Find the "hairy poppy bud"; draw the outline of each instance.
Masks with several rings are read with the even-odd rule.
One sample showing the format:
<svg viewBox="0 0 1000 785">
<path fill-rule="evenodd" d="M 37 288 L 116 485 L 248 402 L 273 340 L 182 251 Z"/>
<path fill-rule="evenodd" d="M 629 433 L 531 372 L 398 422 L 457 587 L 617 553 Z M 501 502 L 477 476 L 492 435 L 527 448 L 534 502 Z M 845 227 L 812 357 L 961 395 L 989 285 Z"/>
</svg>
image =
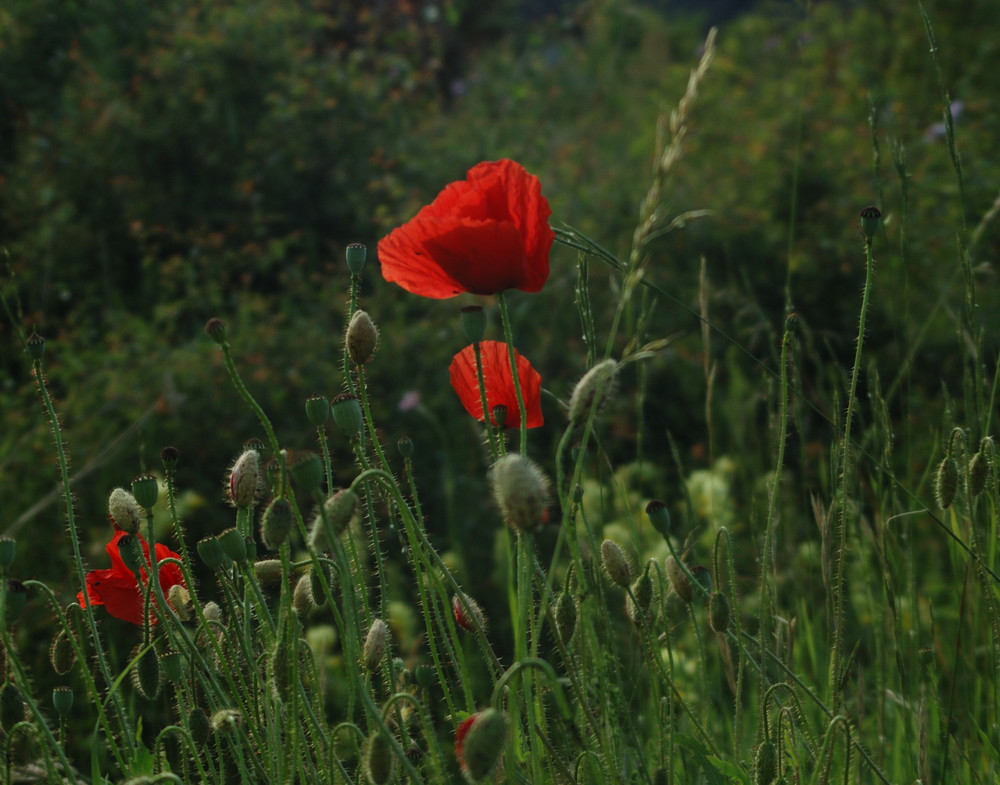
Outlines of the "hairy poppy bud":
<svg viewBox="0 0 1000 785">
<path fill-rule="evenodd" d="M 777 750 L 774 742 L 765 739 L 758 747 L 754 757 L 751 778 L 752 785 L 771 785 L 777 774 Z"/>
<path fill-rule="evenodd" d="M 292 604 L 293 609 L 300 619 L 304 619 L 307 616 L 314 606 L 313 596 L 311 586 L 311 581 L 306 577 L 301 577 L 296 583 L 293 591 Z"/>
<path fill-rule="evenodd" d="M 283 496 L 278 496 L 269 503 L 262 516 L 260 526 L 260 532 L 261 540 L 265 547 L 273 551 L 278 550 L 287 538 L 291 530 L 294 515 L 292 507 L 288 499 Z"/>
<path fill-rule="evenodd" d="M 366 671 L 373 672 L 377 669 L 385 654 L 387 646 L 388 630 L 386 623 L 381 619 L 374 619 L 368 631 L 363 648 L 363 664 Z"/>
<path fill-rule="evenodd" d="M 959 483 L 959 475 L 957 463 L 951 455 L 945 457 L 939 465 L 936 473 L 934 490 L 937 503 L 941 509 L 946 509 L 953 503 Z"/>
<path fill-rule="evenodd" d="M 641 576 L 631 585 L 631 594 L 626 597 L 625 608 L 627 618 L 638 627 L 642 624 L 651 607 L 653 594 L 653 584 L 648 567 Z"/>
<path fill-rule="evenodd" d="M 213 732 L 219 735 L 232 735 L 243 723 L 243 717 L 240 711 L 233 709 L 222 709 L 213 714 L 210 721 L 210 727 Z"/>
<path fill-rule="evenodd" d="M 466 718 L 456 730 L 455 753 L 461 771 L 469 782 L 478 782 L 487 777 L 494 769 L 502 752 L 507 729 L 505 715 L 496 709 L 490 708 Z"/>
<path fill-rule="evenodd" d="M 141 508 L 132 493 L 121 488 L 116 488 L 111 492 L 108 502 L 108 513 L 114 524 L 124 531 L 131 533 L 137 532 L 144 518 Z"/>
<path fill-rule="evenodd" d="M 254 568 L 255 576 L 260 583 L 266 586 L 280 586 L 282 578 L 282 562 L 278 559 L 267 559 L 254 562 Z"/>
<path fill-rule="evenodd" d="M 340 490 L 327 498 L 321 509 L 317 511 L 310 530 L 309 544 L 317 551 L 328 551 L 330 546 L 327 535 L 328 531 L 332 531 L 334 536 L 340 537 L 347 529 L 358 510 L 360 501 L 356 493 L 349 488 Z"/>
<path fill-rule="evenodd" d="M 494 497 L 506 522 L 518 532 L 529 532 L 535 529 L 542 521 L 547 508 L 549 496 L 549 481 L 539 467 L 528 459 L 516 453 L 511 453 L 502 457 L 494 464 L 490 476 Z"/>
<path fill-rule="evenodd" d="M 356 310 L 353 315 L 348 325 L 346 337 L 346 346 L 349 357 L 353 363 L 360 366 L 368 362 L 374 354 L 378 342 L 379 332 L 369 315 L 364 310 Z"/>
<path fill-rule="evenodd" d="M 596 406 L 598 411 L 603 407 L 614 391 L 618 367 L 618 363 L 610 358 L 595 365 L 578 382 L 571 395 L 568 412 L 570 422 L 577 425 L 583 424 L 588 416 L 591 408 Z"/>
<path fill-rule="evenodd" d="M 161 676 L 160 663 L 155 651 L 148 647 L 139 655 L 140 648 L 138 645 L 132 652 L 133 660 L 138 654 L 138 659 L 132 668 L 131 675 L 133 686 L 138 694 L 147 701 L 155 698 L 159 691 Z"/>
<path fill-rule="evenodd" d="M 671 522 L 669 511 L 666 504 L 660 500 L 652 500 L 647 505 L 645 509 L 650 522 L 656 531 L 665 539 L 669 537 Z"/>
<path fill-rule="evenodd" d="M 564 645 L 568 645 L 574 636 L 579 612 L 576 599 L 565 589 L 560 595 L 555 604 L 554 615 L 556 631 Z"/>
<path fill-rule="evenodd" d="M 456 623 L 459 627 L 469 632 L 476 633 L 478 629 L 486 630 L 486 618 L 479 604 L 473 599 L 464 594 L 460 597 L 457 593 L 453 596 L 452 603 L 453 612 Z"/>
<path fill-rule="evenodd" d="M 969 474 L 968 486 L 970 494 L 974 497 L 977 496 L 984 490 L 989 477 L 989 473 L 990 469 L 987 457 L 984 452 L 977 452 L 970 461 L 968 470 Z"/>
<path fill-rule="evenodd" d="M 386 785 L 394 779 L 397 765 L 397 761 L 389 737 L 381 731 L 375 731 L 368 739 L 365 745 L 363 760 L 363 771 L 366 779 L 370 785 Z"/>
<path fill-rule="evenodd" d="M 298 456 L 289 469 L 292 478 L 301 488 L 309 493 L 319 490 L 324 480 L 325 471 L 322 460 L 316 453 L 306 452 Z"/>
<path fill-rule="evenodd" d="M 350 439 L 357 437 L 361 432 L 364 422 L 363 415 L 360 404 L 355 396 L 349 393 L 344 393 L 335 397 L 331 404 L 331 410 L 334 421 L 343 434 Z"/>
<path fill-rule="evenodd" d="M 64 629 L 59 631 L 53 640 L 49 650 L 49 659 L 55 673 L 61 676 L 66 674 L 71 670 L 76 661 L 76 657 L 75 650 L 69 637 L 69 633 Z"/>
<path fill-rule="evenodd" d="M 34 332 L 26 339 L 25 346 L 28 354 L 32 361 L 41 361 L 44 355 L 45 345 L 45 339 L 41 336 Z"/>
<path fill-rule="evenodd" d="M 675 593 L 685 602 L 690 602 L 693 598 L 693 589 L 689 578 L 681 566 L 673 556 L 669 556 L 666 560 L 665 565 L 666 572 L 671 585 Z"/>
<path fill-rule="evenodd" d="M 255 506 L 263 489 L 263 475 L 261 469 L 259 452 L 255 449 L 245 449 L 230 469 L 227 487 L 227 499 L 234 508 L 245 508 Z"/>
<path fill-rule="evenodd" d="M 271 652 L 268 664 L 268 680 L 272 693 L 277 700 L 283 703 L 288 703 L 291 696 L 291 681 L 289 671 L 291 664 L 289 658 L 289 647 L 283 639 L 279 638 Z"/>
<path fill-rule="evenodd" d="M 608 538 L 602 542 L 601 550 L 602 565 L 606 573 L 613 583 L 621 587 L 625 587 L 629 585 L 631 578 L 631 570 L 627 558 L 618 544 Z"/>
</svg>

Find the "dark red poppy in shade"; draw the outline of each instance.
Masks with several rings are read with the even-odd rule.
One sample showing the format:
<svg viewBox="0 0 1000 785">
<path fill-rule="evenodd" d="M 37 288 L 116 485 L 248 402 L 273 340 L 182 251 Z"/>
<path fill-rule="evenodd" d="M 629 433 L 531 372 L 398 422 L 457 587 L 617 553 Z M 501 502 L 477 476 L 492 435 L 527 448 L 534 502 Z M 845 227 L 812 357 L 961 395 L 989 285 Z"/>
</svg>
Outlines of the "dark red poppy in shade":
<svg viewBox="0 0 1000 785">
<path fill-rule="evenodd" d="M 489 295 L 512 289 L 539 292 L 549 276 L 549 253 L 555 236 L 547 222 L 551 211 L 541 192 L 540 181 L 513 160 L 480 163 L 468 172 L 467 180 L 449 184 L 431 204 L 422 208 L 412 220 L 392 232 L 378 243 L 378 254 L 384 278 L 417 295 L 439 299 L 449 298 L 462 293 Z"/>
<path fill-rule="evenodd" d="M 125 564 L 119 551 L 119 541 L 128 534 L 121 530 L 116 530 L 106 549 L 113 565 L 110 569 L 89 571 L 86 576 L 87 601 L 91 606 L 104 605 L 112 616 L 137 625 L 143 625 L 143 600 L 142 589 L 137 582 L 134 574 Z M 181 570 L 175 563 L 160 564 L 159 571 L 160 583 L 165 596 L 173 585 L 185 586 Z M 181 558 L 165 545 L 155 544 L 155 552 L 158 561 L 168 558 Z M 139 537 L 144 557 L 149 562 L 149 546 L 141 536 Z M 84 607 L 84 592 L 77 594 L 77 602 Z M 148 581 L 147 571 L 143 568 L 140 575 L 144 584 Z M 151 601 L 155 604 L 155 595 Z"/>
<path fill-rule="evenodd" d="M 506 416 L 504 427 L 515 429 L 520 427 L 521 422 L 507 345 L 496 341 L 484 341 L 479 344 L 481 351 L 486 398 L 491 422 L 496 425 L 493 412 L 498 405 L 506 406 Z M 483 413 L 477 373 L 474 346 L 470 345 L 456 355 L 449 368 L 451 383 L 466 410 L 474 417 L 481 421 L 485 421 Z M 543 417 L 541 407 L 541 377 L 524 357 L 515 352 L 518 374 L 526 411 L 526 428 L 533 428 L 543 426 Z"/>
</svg>

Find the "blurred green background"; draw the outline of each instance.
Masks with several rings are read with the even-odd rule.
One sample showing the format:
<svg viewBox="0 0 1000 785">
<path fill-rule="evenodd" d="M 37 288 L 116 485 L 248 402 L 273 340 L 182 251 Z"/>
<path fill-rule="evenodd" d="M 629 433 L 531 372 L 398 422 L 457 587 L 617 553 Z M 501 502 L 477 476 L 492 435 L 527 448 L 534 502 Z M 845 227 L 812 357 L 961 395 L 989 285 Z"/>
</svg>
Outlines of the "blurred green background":
<svg viewBox="0 0 1000 785">
<path fill-rule="evenodd" d="M 191 2 L 10 0 L 0 8 L 0 239 L 8 313 L 0 320 L 0 530 L 20 538 L 19 572 L 51 583 L 68 601 L 77 590 L 57 554 L 68 549 L 51 444 L 18 335 L 36 330 L 47 339 L 47 372 L 71 449 L 77 517 L 87 531 L 92 566 L 103 566 L 107 493 L 142 471 L 159 469 L 158 451 L 168 443 L 180 449 L 179 485 L 191 541 L 233 525 L 221 493 L 226 467 L 259 426 L 228 383 L 217 350 L 201 328 L 210 316 L 225 318 L 244 377 L 292 451 L 316 447 L 302 407 L 308 395 L 341 391 L 340 351 L 348 283 L 343 251 L 350 241 L 370 246 L 361 302 L 382 330 L 382 345 L 370 367 L 373 407 L 386 443 L 411 435 L 430 527 L 465 559 L 485 558 L 480 529 L 499 525 L 488 500 L 479 432 L 447 385 L 447 363 L 464 345 L 456 314 L 470 300 L 422 301 L 380 280 L 374 243 L 481 160 L 512 157 L 540 177 L 556 226 L 570 225 L 625 258 L 656 150 L 657 120 L 680 100 L 711 20 L 720 23 L 718 54 L 693 111 L 682 160 L 672 172 L 665 214 L 702 210 L 706 215 L 656 239 L 646 277 L 677 300 L 659 300 L 649 337 L 674 336 L 670 351 L 645 367 L 638 413 L 635 369 L 627 373 L 605 444 L 617 460 L 643 455 L 663 470 L 648 478 L 648 493 L 669 497 L 683 486 L 668 434 L 687 470 L 705 469 L 713 456 L 736 455 L 735 485 L 748 497 L 773 460 L 765 404 L 774 382 L 752 359 L 775 368 L 788 291 L 801 326 L 797 382 L 816 409 L 802 407 L 789 453 L 807 488 L 825 482 L 813 459 L 834 433 L 818 414 L 837 414 L 829 391 L 849 372 L 865 263 L 856 217 L 862 205 L 879 204 L 885 217 L 866 353 L 884 388 L 905 376 L 890 399 L 896 428 L 929 427 L 896 458 L 918 477 L 934 455 L 944 390 L 958 395 L 966 365 L 958 329 L 965 290 L 956 237 L 967 237 L 993 203 L 1000 176 L 996 74 L 1000 72 L 1000 5 L 992 0 L 928 0 L 964 173 L 961 195 L 943 125 L 945 103 L 916 1 L 762 2 L 735 15 L 713 7 L 713 19 L 677 7 L 606 0 L 538 7 L 515 2 Z M 586 365 L 573 298 L 576 252 L 556 245 L 545 291 L 511 297 L 519 348 L 543 375 L 548 426 L 532 436 L 532 451 L 544 465 L 563 429 L 560 406 Z M 996 356 L 998 317 L 993 267 L 1000 231 L 987 223 L 972 254 L 988 357 Z M 597 324 L 606 326 L 616 284 L 610 270 L 590 264 Z M 702 258 L 707 269 L 709 318 L 725 333 L 705 346 L 695 317 Z M 706 436 L 705 350 L 719 363 L 714 431 Z M 333 437 L 342 480 L 355 471 L 344 441 Z"/>
</svg>

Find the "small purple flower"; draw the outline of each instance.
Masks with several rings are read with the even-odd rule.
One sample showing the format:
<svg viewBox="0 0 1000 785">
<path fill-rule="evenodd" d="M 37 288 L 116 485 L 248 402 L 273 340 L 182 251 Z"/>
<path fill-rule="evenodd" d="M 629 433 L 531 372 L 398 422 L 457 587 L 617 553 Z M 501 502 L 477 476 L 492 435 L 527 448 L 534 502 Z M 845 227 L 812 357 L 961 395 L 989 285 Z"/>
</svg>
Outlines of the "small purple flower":
<svg viewBox="0 0 1000 785">
<path fill-rule="evenodd" d="M 420 393 L 416 390 L 409 390 L 401 398 L 398 405 L 398 409 L 403 412 L 411 411 L 417 407 L 421 401 Z"/>
</svg>

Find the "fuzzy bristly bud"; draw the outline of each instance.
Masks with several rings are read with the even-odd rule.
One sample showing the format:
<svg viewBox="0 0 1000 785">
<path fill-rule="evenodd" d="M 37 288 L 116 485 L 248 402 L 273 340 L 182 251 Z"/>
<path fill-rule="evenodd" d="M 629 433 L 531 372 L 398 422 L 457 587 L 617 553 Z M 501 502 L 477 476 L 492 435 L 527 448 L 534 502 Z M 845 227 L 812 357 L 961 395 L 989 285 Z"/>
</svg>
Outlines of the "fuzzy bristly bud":
<svg viewBox="0 0 1000 785">
<path fill-rule="evenodd" d="M 219 735 L 233 735 L 243 722 L 243 717 L 240 711 L 233 709 L 222 709 L 214 713 L 210 720 L 210 727 L 213 732 Z"/>
<path fill-rule="evenodd" d="M 690 580 L 681 566 L 673 556 L 669 556 L 666 560 L 665 565 L 666 572 L 671 585 L 675 593 L 685 602 L 690 602 L 693 598 L 693 590 Z"/>
<path fill-rule="evenodd" d="M 159 657 L 161 673 L 164 679 L 176 684 L 180 682 L 184 677 L 185 673 L 185 662 L 184 657 L 180 652 L 174 651 L 168 651 Z"/>
<path fill-rule="evenodd" d="M 282 579 L 282 563 L 280 559 L 267 559 L 254 562 L 254 572 L 257 579 L 262 585 L 269 586 L 280 586 Z"/>
<path fill-rule="evenodd" d="M 592 408 L 596 406 L 598 412 L 604 406 L 614 391 L 618 368 L 618 363 L 614 360 L 609 358 L 593 366 L 579 381 L 572 392 L 568 409 L 569 421 L 573 424 L 583 424 L 588 416 Z"/>
<path fill-rule="evenodd" d="M 945 457 L 939 465 L 935 477 L 934 491 L 938 506 L 942 509 L 946 509 L 953 503 L 959 484 L 959 472 L 956 460 L 950 455 Z"/>
<path fill-rule="evenodd" d="M 631 570 L 627 558 L 619 545 L 610 539 L 605 539 L 601 546 L 601 555 L 602 565 L 606 573 L 613 583 L 623 588 L 629 585 L 631 578 Z"/>
<path fill-rule="evenodd" d="M 870 245 L 878 229 L 881 216 L 881 212 L 876 206 L 866 206 L 860 212 L 860 229 L 866 240 L 866 243 Z"/>
<path fill-rule="evenodd" d="M 366 671 L 373 672 L 378 668 L 386 652 L 388 636 L 388 627 L 382 619 L 374 619 L 366 636 L 363 648 L 363 665 Z"/>
<path fill-rule="evenodd" d="M 161 676 L 160 663 L 155 651 L 150 648 L 146 648 L 139 657 L 132 668 L 131 675 L 133 686 L 138 694 L 145 700 L 151 700 L 155 698 L 159 691 Z M 131 653 L 134 659 L 139 651 L 138 645 Z"/>
<path fill-rule="evenodd" d="M 308 577 L 303 576 L 296 583 L 293 591 L 292 602 L 292 608 L 300 619 L 305 619 L 314 606 L 311 582 Z"/>
<path fill-rule="evenodd" d="M 332 589 L 334 585 L 332 578 L 332 568 L 328 565 L 321 562 L 320 569 L 314 569 L 310 570 L 309 575 L 310 591 L 313 603 L 318 607 L 322 607 L 326 602 L 327 595 L 324 590 L 324 584 Z"/>
<path fill-rule="evenodd" d="M 272 649 L 268 663 L 268 682 L 273 696 L 282 703 L 288 703 L 291 697 L 291 688 L 292 684 L 289 672 L 290 665 L 289 654 L 289 647 L 285 641 L 279 638 Z"/>
<path fill-rule="evenodd" d="M 564 645 L 569 645 L 575 633 L 579 611 L 576 599 L 569 591 L 564 590 L 557 599 L 554 610 L 555 627 L 560 639 Z"/>
<path fill-rule="evenodd" d="M 313 426 L 318 427 L 323 426 L 329 418 L 330 412 L 330 404 L 329 399 L 325 396 L 316 394 L 311 396 L 306 400 L 305 407 L 307 418 Z"/>
<path fill-rule="evenodd" d="M 631 595 L 626 596 L 626 616 L 635 626 L 640 626 L 644 621 L 651 608 L 653 593 L 653 583 L 648 568 L 631 586 Z"/>
<path fill-rule="evenodd" d="M 500 458 L 493 466 L 490 477 L 494 497 L 504 519 L 511 527 L 520 532 L 531 532 L 542 522 L 548 506 L 550 487 L 548 479 L 539 467 L 530 460 L 516 453 L 511 453 Z"/>
<path fill-rule="evenodd" d="M 352 362 L 356 365 L 363 365 L 369 361 L 374 354 L 378 343 L 379 332 L 369 315 L 364 310 L 356 310 L 353 315 L 348 325 L 345 342 L 348 354 Z"/>
<path fill-rule="evenodd" d="M 486 315 L 484 310 L 481 306 L 473 305 L 462 308 L 460 313 L 461 325 L 465 336 L 468 341 L 472 343 L 478 343 L 482 341 L 485 334 L 486 324 Z"/>
<path fill-rule="evenodd" d="M 168 603 L 173 609 L 178 618 L 182 622 L 186 622 L 190 620 L 192 616 L 192 604 L 190 594 L 186 587 L 180 584 L 175 584 L 169 588 L 167 596 Z"/>
<path fill-rule="evenodd" d="M 970 461 L 968 469 L 969 473 L 968 485 L 969 493 L 974 497 L 979 495 L 985 488 L 989 478 L 990 467 L 986 454 L 980 451 L 975 454 Z"/>
<path fill-rule="evenodd" d="M 74 693 L 72 688 L 67 686 L 58 686 L 53 688 L 52 695 L 53 708 L 60 717 L 67 717 L 71 711 L 74 701 Z"/>
<path fill-rule="evenodd" d="M 646 506 L 645 510 L 652 526 L 665 539 L 669 538 L 671 522 L 669 511 L 665 502 L 657 499 L 649 502 Z"/>
<path fill-rule="evenodd" d="M 160 455 L 162 464 L 165 471 L 172 471 L 178 465 L 179 459 L 179 452 L 177 448 L 172 446 L 166 446 L 161 451 Z"/>
<path fill-rule="evenodd" d="M 363 773 L 369 785 L 388 785 L 395 777 L 398 762 L 392 748 L 390 738 L 380 731 L 375 731 L 368 739 L 365 745 L 363 760 Z"/>
<path fill-rule="evenodd" d="M 362 271 L 366 263 L 367 253 L 367 249 L 365 245 L 361 243 L 351 243 L 346 248 L 345 253 L 347 266 L 352 275 L 359 275 Z"/>
<path fill-rule="evenodd" d="M 227 499 L 232 506 L 238 508 L 247 508 L 255 506 L 263 490 L 263 476 L 261 468 L 260 455 L 257 449 L 245 449 L 233 465 L 230 471 L 227 486 Z"/>
<path fill-rule="evenodd" d="M 133 497 L 140 507 L 146 510 L 150 510 L 155 506 L 159 493 L 159 482 L 156 476 L 149 474 L 142 474 L 133 479 L 131 488 Z"/>
<path fill-rule="evenodd" d="M 289 467 L 290 474 L 294 482 L 309 493 L 319 490 L 324 480 L 325 472 L 322 460 L 319 455 L 311 452 L 306 452 L 299 455 Z"/>
<path fill-rule="evenodd" d="M 751 778 L 752 785 L 771 785 L 777 774 L 777 752 L 776 745 L 771 740 L 764 740 L 758 747 L 754 757 Z"/>
<path fill-rule="evenodd" d="M 321 510 L 317 511 L 310 530 L 310 544 L 316 551 L 326 551 L 330 549 L 327 533 L 331 529 L 336 537 L 340 537 L 347 529 L 360 507 L 360 500 L 356 493 L 349 488 L 340 490 L 326 499 Z"/>
<path fill-rule="evenodd" d="M 108 513 L 114 524 L 124 531 L 131 533 L 136 533 L 145 517 L 134 495 L 123 488 L 115 488 L 109 496 L 108 505 Z"/>
<path fill-rule="evenodd" d="M 454 594 L 452 600 L 452 607 L 456 624 L 461 628 L 469 632 L 476 633 L 478 629 L 486 630 L 486 617 L 478 603 L 473 598 L 463 595 Z"/>
<path fill-rule="evenodd" d="M 293 523 L 294 514 L 291 504 L 288 499 L 283 496 L 278 496 L 271 501 L 266 508 L 261 518 L 260 531 L 261 540 L 265 547 L 273 551 L 278 550 L 288 537 Z"/>
<path fill-rule="evenodd" d="M 457 728 L 455 740 L 455 754 L 461 771 L 468 781 L 475 783 L 484 779 L 493 771 L 503 750 L 507 729 L 506 717 L 503 713 L 492 707 L 466 718 Z"/>
<path fill-rule="evenodd" d="M 195 744 L 200 746 L 206 744 L 210 738 L 211 726 L 209 718 L 205 712 L 201 707 L 196 706 L 188 714 L 186 720 L 186 725 Z"/>
<path fill-rule="evenodd" d="M 498 430 L 502 430 L 505 426 L 508 412 L 508 407 L 503 404 L 498 404 L 491 410 L 492 419 Z"/>
<path fill-rule="evenodd" d="M 355 396 L 349 393 L 342 393 L 334 398 L 331 403 L 331 411 L 334 421 L 343 434 L 350 439 L 357 437 L 361 432 L 364 422 L 363 414 L 360 404 Z"/>
<path fill-rule="evenodd" d="M 53 669 L 57 675 L 61 676 L 67 674 L 72 668 L 76 661 L 76 654 L 68 633 L 64 628 L 55 636 L 49 649 L 49 659 Z"/>
<path fill-rule="evenodd" d="M 731 613 L 730 607 L 727 596 L 721 592 L 716 592 L 712 594 L 709 603 L 709 623 L 712 630 L 718 633 L 723 633 L 727 631 L 730 623 Z"/>
<path fill-rule="evenodd" d="M 217 317 L 213 317 L 206 322 L 205 331 L 217 344 L 221 345 L 225 343 L 227 339 L 227 325 L 223 320 Z"/>
</svg>

